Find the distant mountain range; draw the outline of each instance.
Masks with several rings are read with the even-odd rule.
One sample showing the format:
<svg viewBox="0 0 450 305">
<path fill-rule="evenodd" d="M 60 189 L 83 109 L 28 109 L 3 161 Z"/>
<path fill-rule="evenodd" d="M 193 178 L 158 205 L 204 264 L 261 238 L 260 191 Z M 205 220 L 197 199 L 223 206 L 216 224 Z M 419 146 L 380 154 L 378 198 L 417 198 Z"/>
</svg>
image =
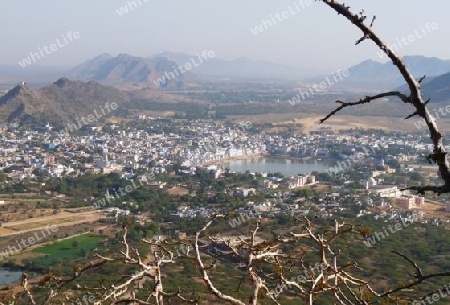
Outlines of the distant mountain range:
<svg viewBox="0 0 450 305">
<path fill-rule="evenodd" d="M 243 79 L 257 81 L 262 79 L 269 80 L 291 80 L 298 81 L 302 80 L 311 83 L 318 83 L 323 81 L 327 75 L 323 74 L 316 70 L 298 68 L 265 61 L 255 61 L 244 58 L 232 60 L 225 60 L 214 57 L 194 67 L 186 73 L 178 73 L 175 77 L 174 70 L 180 65 L 184 65 L 196 59 L 198 55 L 190 55 L 182 53 L 164 52 L 144 58 L 125 54 L 120 54 L 114 57 L 106 53 L 100 55 L 64 72 L 55 68 L 28 67 L 24 69 L 19 67 L 5 66 L 0 66 L 0 84 L 11 84 L 25 81 L 34 83 L 48 83 L 61 76 L 84 81 L 94 81 L 126 89 L 138 89 L 142 88 L 157 89 L 180 90 L 195 87 L 202 82 L 227 80 L 238 81 Z M 351 88 L 378 90 L 385 90 L 400 86 L 404 83 L 400 75 L 391 62 L 382 63 L 372 60 L 367 60 L 349 68 L 350 75 L 338 84 Z M 443 60 L 435 57 L 431 58 L 423 56 L 405 56 L 404 59 L 408 67 L 417 78 L 421 77 L 425 74 L 429 77 L 435 77 L 450 72 L 450 60 Z M 314 78 L 310 75 L 319 75 Z"/>
<path fill-rule="evenodd" d="M 371 89 L 377 89 L 379 90 L 392 89 L 405 83 L 399 72 L 391 62 L 382 63 L 371 60 L 366 60 L 357 65 L 353 66 L 349 68 L 350 76 L 343 81 L 347 84 L 359 85 L 362 87 L 367 87 Z M 429 77 L 435 77 L 450 72 L 450 60 L 443 60 L 435 57 L 415 56 L 405 56 L 404 60 L 408 68 L 417 79 L 425 75 Z"/>
<path fill-rule="evenodd" d="M 173 78 L 165 79 L 178 65 L 183 65 L 197 58 L 197 55 L 189 55 L 182 53 L 164 52 L 145 58 L 123 54 L 113 57 L 109 54 L 103 54 L 78 66 L 67 73 L 68 77 L 86 81 L 93 80 L 106 84 L 129 89 L 146 87 L 156 89 L 185 89 L 195 86 L 199 82 L 206 81 L 208 76 L 216 79 L 231 78 L 264 79 L 291 79 L 300 80 L 313 72 L 265 61 L 252 61 L 244 58 L 228 61 L 213 57 L 193 68 L 190 72 L 182 73 Z M 339 82 L 339 86 L 345 86 L 349 88 L 364 90 L 387 90 L 403 85 L 404 81 L 398 71 L 391 62 L 382 63 L 371 60 L 367 60 L 349 68 L 350 76 Z M 450 60 L 443 60 L 435 57 L 415 56 L 405 56 L 404 60 L 413 75 L 418 78 L 427 75 L 429 80 L 446 73 L 450 73 Z M 307 82 L 316 83 L 322 82 L 326 76 L 320 76 L 306 79 Z M 158 79 L 164 79 L 162 86 L 156 86 Z M 439 85 L 444 85 L 441 78 Z M 445 91 L 441 95 L 446 95 Z"/>
<path fill-rule="evenodd" d="M 137 57 L 126 54 L 120 54 L 114 58 L 109 54 L 103 54 L 85 62 L 66 73 L 66 77 L 87 81 L 93 80 L 110 85 L 123 87 L 129 89 L 146 87 L 150 88 L 171 89 L 183 89 L 186 85 L 189 79 L 196 79 L 190 72 L 182 74 L 170 76 L 170 74 L 178 64 L 163 57 L 153 58 L 155 59 L 147 58 Z M 163 81 L 158 81 L 159 77 Z"/>
<path fill-rule="evenodd" d="M 197 67 L 191 72 L 200 75 L 212 76 L 222 78 L 236 78 L 259 79 L 275 79 L 298 80 L 321 72 L 319 69 L 305 69 L 274 63 L 267 61 L 255 61 L 244 58 L 240 58 L 233 60 L 225 60 L 214 57 L 203 63 Z M 168 51 L 150 56 L 148 59 L 166 58 L 179 64 L 182 64 L 190 62 L 192 58 L 196 59 L 197 55 L 188 55 L 183 53 L 167 52 Z"/>
<path fill-rule="evenodd" d="M 275 79 L 299 80 L 318 71 L 306 70 L 287 66 L 266 61 L 254 61 L 243 58 L 228 61 L 213 57 L 192 68 L 189 72 L 179 73 L 174 77 L 169 74 L 175 72 L 176 67 L 190 63 L 194 60 L 198 61 L 198 55 L 189 55 L 182 53 L 163 52 L 146 58 L 123 54 L 113 57 L 109 54 L 103 54 L 82 64 L 67 72 L 65 76 L 85 81 L 94 80 L 106 84 L 128 88 L 145 87 L 157 89 L 182 89 L 194 86 L 197 81 L 228 78 L 251 79 Z M 163 85 L 158 85 L 158 79 L 165 79 Z"/>
</svg>

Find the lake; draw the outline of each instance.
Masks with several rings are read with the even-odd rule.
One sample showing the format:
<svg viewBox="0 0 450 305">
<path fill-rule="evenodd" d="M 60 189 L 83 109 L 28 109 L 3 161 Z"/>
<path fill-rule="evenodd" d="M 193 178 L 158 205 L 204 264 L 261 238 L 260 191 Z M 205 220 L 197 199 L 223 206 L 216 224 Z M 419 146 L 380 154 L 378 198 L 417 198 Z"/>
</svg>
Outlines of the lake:
<svg viewBox="0 0 450 305">
<path fill-rule="evenodd" d="M 242 173 L 247 171 L 251 172 L 270 173 L 279 172 L 286 176 L 309 173 L 313 171 L 324 173 L 329 168 L 325 161 L 310 159 L 307 160 L 298 158 L 299 159 L 292 159 L 288 157 L 270 157 L 258 157 L 240 160 L 233 160 L 222 162 L 223 165 L 233 171 Z"/>
<path fill-rule="evenodd" d="M 0 286 L 4 285 L 8 285 L 8 284 L 20 282 L 21 278 L 23 272 L 19 270 L 14 270 L 14 271 L 2 268 L 0 268 Z"/>
</svg>

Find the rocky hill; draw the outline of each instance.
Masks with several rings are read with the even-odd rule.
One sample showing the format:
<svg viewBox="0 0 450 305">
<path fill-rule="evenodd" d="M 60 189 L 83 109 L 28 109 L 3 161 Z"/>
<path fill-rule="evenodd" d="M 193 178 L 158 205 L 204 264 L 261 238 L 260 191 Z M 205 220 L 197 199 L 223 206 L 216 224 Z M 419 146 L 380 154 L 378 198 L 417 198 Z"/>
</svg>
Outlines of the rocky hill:
<svg viewBox="0 0 450 305">
<path fill-rule="evenodd" d="M 87 82 L 75 81 L 71 81 L 66 78 L 62 78 L 50 85 L 37 90 L 33 90 L 25 83 L 21 83 L 9 91 L 0 98 L 0 122 L 6 122 L 19 121 L 29 123 L 48 121 L 54 124 L 63 124 L 67 122 L 75 122 L 83 116 L 87 116 L 91 114 L 103 116 L 110 116 L 117 110 L 111 109 L 112 103 L 116 103 L 119 108 L 132 99 L 132 95 L 113 87 L 105 86 L 93 81 Z"/>
</svg>

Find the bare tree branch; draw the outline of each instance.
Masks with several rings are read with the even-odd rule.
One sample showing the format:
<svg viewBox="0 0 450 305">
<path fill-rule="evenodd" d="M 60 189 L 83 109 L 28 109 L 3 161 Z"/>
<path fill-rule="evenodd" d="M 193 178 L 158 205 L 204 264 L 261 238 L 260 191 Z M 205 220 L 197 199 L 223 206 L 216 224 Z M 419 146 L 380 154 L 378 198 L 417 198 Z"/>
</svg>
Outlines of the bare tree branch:
<svg viewBox="0 0 450 305">
<path fill-rule="evenodd" d="M 420 267 L 411 259 L 405 255 L 397 251 L 391 251 L 394 253 L 400 256 L 409 262 L 414 268 L 416 273 L 413 277 L 414 277 L 414 280 L 409 281 L 409 283 L 400 287 L 395 288 L 387 291 L 385 293 L 378 295 L 381 297 L 388 296 L 400 291 L 416 286 L 431 278 L 444 277 L 449 277 L 450 275 L 450 271 L 445 272 L 433 273 L 426 275 L 424 275 Z"/>
<path fill-rule="evenodd" d="M 344 108 L 352 106 L 360 105 L 364 104 L 369 103 L 374 100 L 390 96 L 396 96 L 400 98 L 404 102 L 408 103 L 408 97 L 407 97 L 403 94 L 399 92 L 385 92 L 387 93 L 383 93 L 373 96 L 367 96 L 363 99 L 358 100 L 360 101 L 354 102 L 344 102 L 339 100 L 335 102 L 342 105 L 339 106 L 339 107 L 334 110 L 324 118 L 320 120 L 320 124 L 324 122 L 332 116 L 334 115 Z"/>
<path fill-rule="evenodd" d="M 363 32 L 363 37 L 358 40 L 356 45 L 367 39 L 371 40 L 390 58 L 392 62 L 397 68 L 407 84 L 410 92 L 408 96 L 401 94 L 392 94 L 392 92 L 383 93 L 378 96 L 382 97 L 395 95 L 401 98 L 403 102 L 410 103 L 416 110 L 413 115 L 406 117 L 408 118 L 417 115 L 423 118 L 428 128 L 433 145 L 433 152 L 428 159 L 438 165 L 441 178 L 445 181 L 443 186 L 416 186 L 408 188 L 423 193 L 429 190 L 438 194 L 450 192 L 450 164 L 446 157 L 447 152 L 442 141 L 442 133 L 439 129 L 435 120 L 431 115 L 426 106 L 427 102 L 424 101 L 421 90 L 421 83 L 424 78 L 420 78 L 417 82 L 406 66 L 403 60 L 385 43 L 381 39 L 372 29 L 374 18 L 369 26 L 364 23 L 365 20 L 364 11 L 359 14 L 355 14 L 351 12 L 349 7 L 335 0 L 319 0 L 333 9 L 340 15 L 344 16 L 352 23 Z M 345 103 L 341 101 L 336 102 L 343 104 L 320 121 L 322 123 L 340 110 L 346 107 L 370 102 L 376 97 L 367 97 L 355 103 Z"/>
</svg>

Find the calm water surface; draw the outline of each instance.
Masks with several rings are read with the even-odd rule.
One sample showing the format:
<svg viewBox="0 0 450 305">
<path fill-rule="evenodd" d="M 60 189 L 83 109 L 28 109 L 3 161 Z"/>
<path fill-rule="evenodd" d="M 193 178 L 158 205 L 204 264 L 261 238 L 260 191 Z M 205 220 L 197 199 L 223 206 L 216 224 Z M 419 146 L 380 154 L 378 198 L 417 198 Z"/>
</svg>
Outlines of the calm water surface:
<svg viewBox="0 0 450 305">
<path fill-rule="evenodd" d="M 247 170 L 251 172 L 260 172 L 270 173 L 279 172 L 286 176 L 289 175 L 303 174 L 315 171 L 321 173 L 326 172 L 328 166 L 326 162 L 321 160 L 312 160 L 296 159 L 273 157 L 256 157 L 256 158 L 241 160 L 233 160 L 224 162 L 223 165 L 233 171 L 240 172 L 246 172 Z"/>
<path fill-rule="evenodd" d="M 0 269 L 0 286 L 18 282 L 20 281 L 22 275 L 22 271 L 14 271 L 1 268 Z"/>
</svg>

